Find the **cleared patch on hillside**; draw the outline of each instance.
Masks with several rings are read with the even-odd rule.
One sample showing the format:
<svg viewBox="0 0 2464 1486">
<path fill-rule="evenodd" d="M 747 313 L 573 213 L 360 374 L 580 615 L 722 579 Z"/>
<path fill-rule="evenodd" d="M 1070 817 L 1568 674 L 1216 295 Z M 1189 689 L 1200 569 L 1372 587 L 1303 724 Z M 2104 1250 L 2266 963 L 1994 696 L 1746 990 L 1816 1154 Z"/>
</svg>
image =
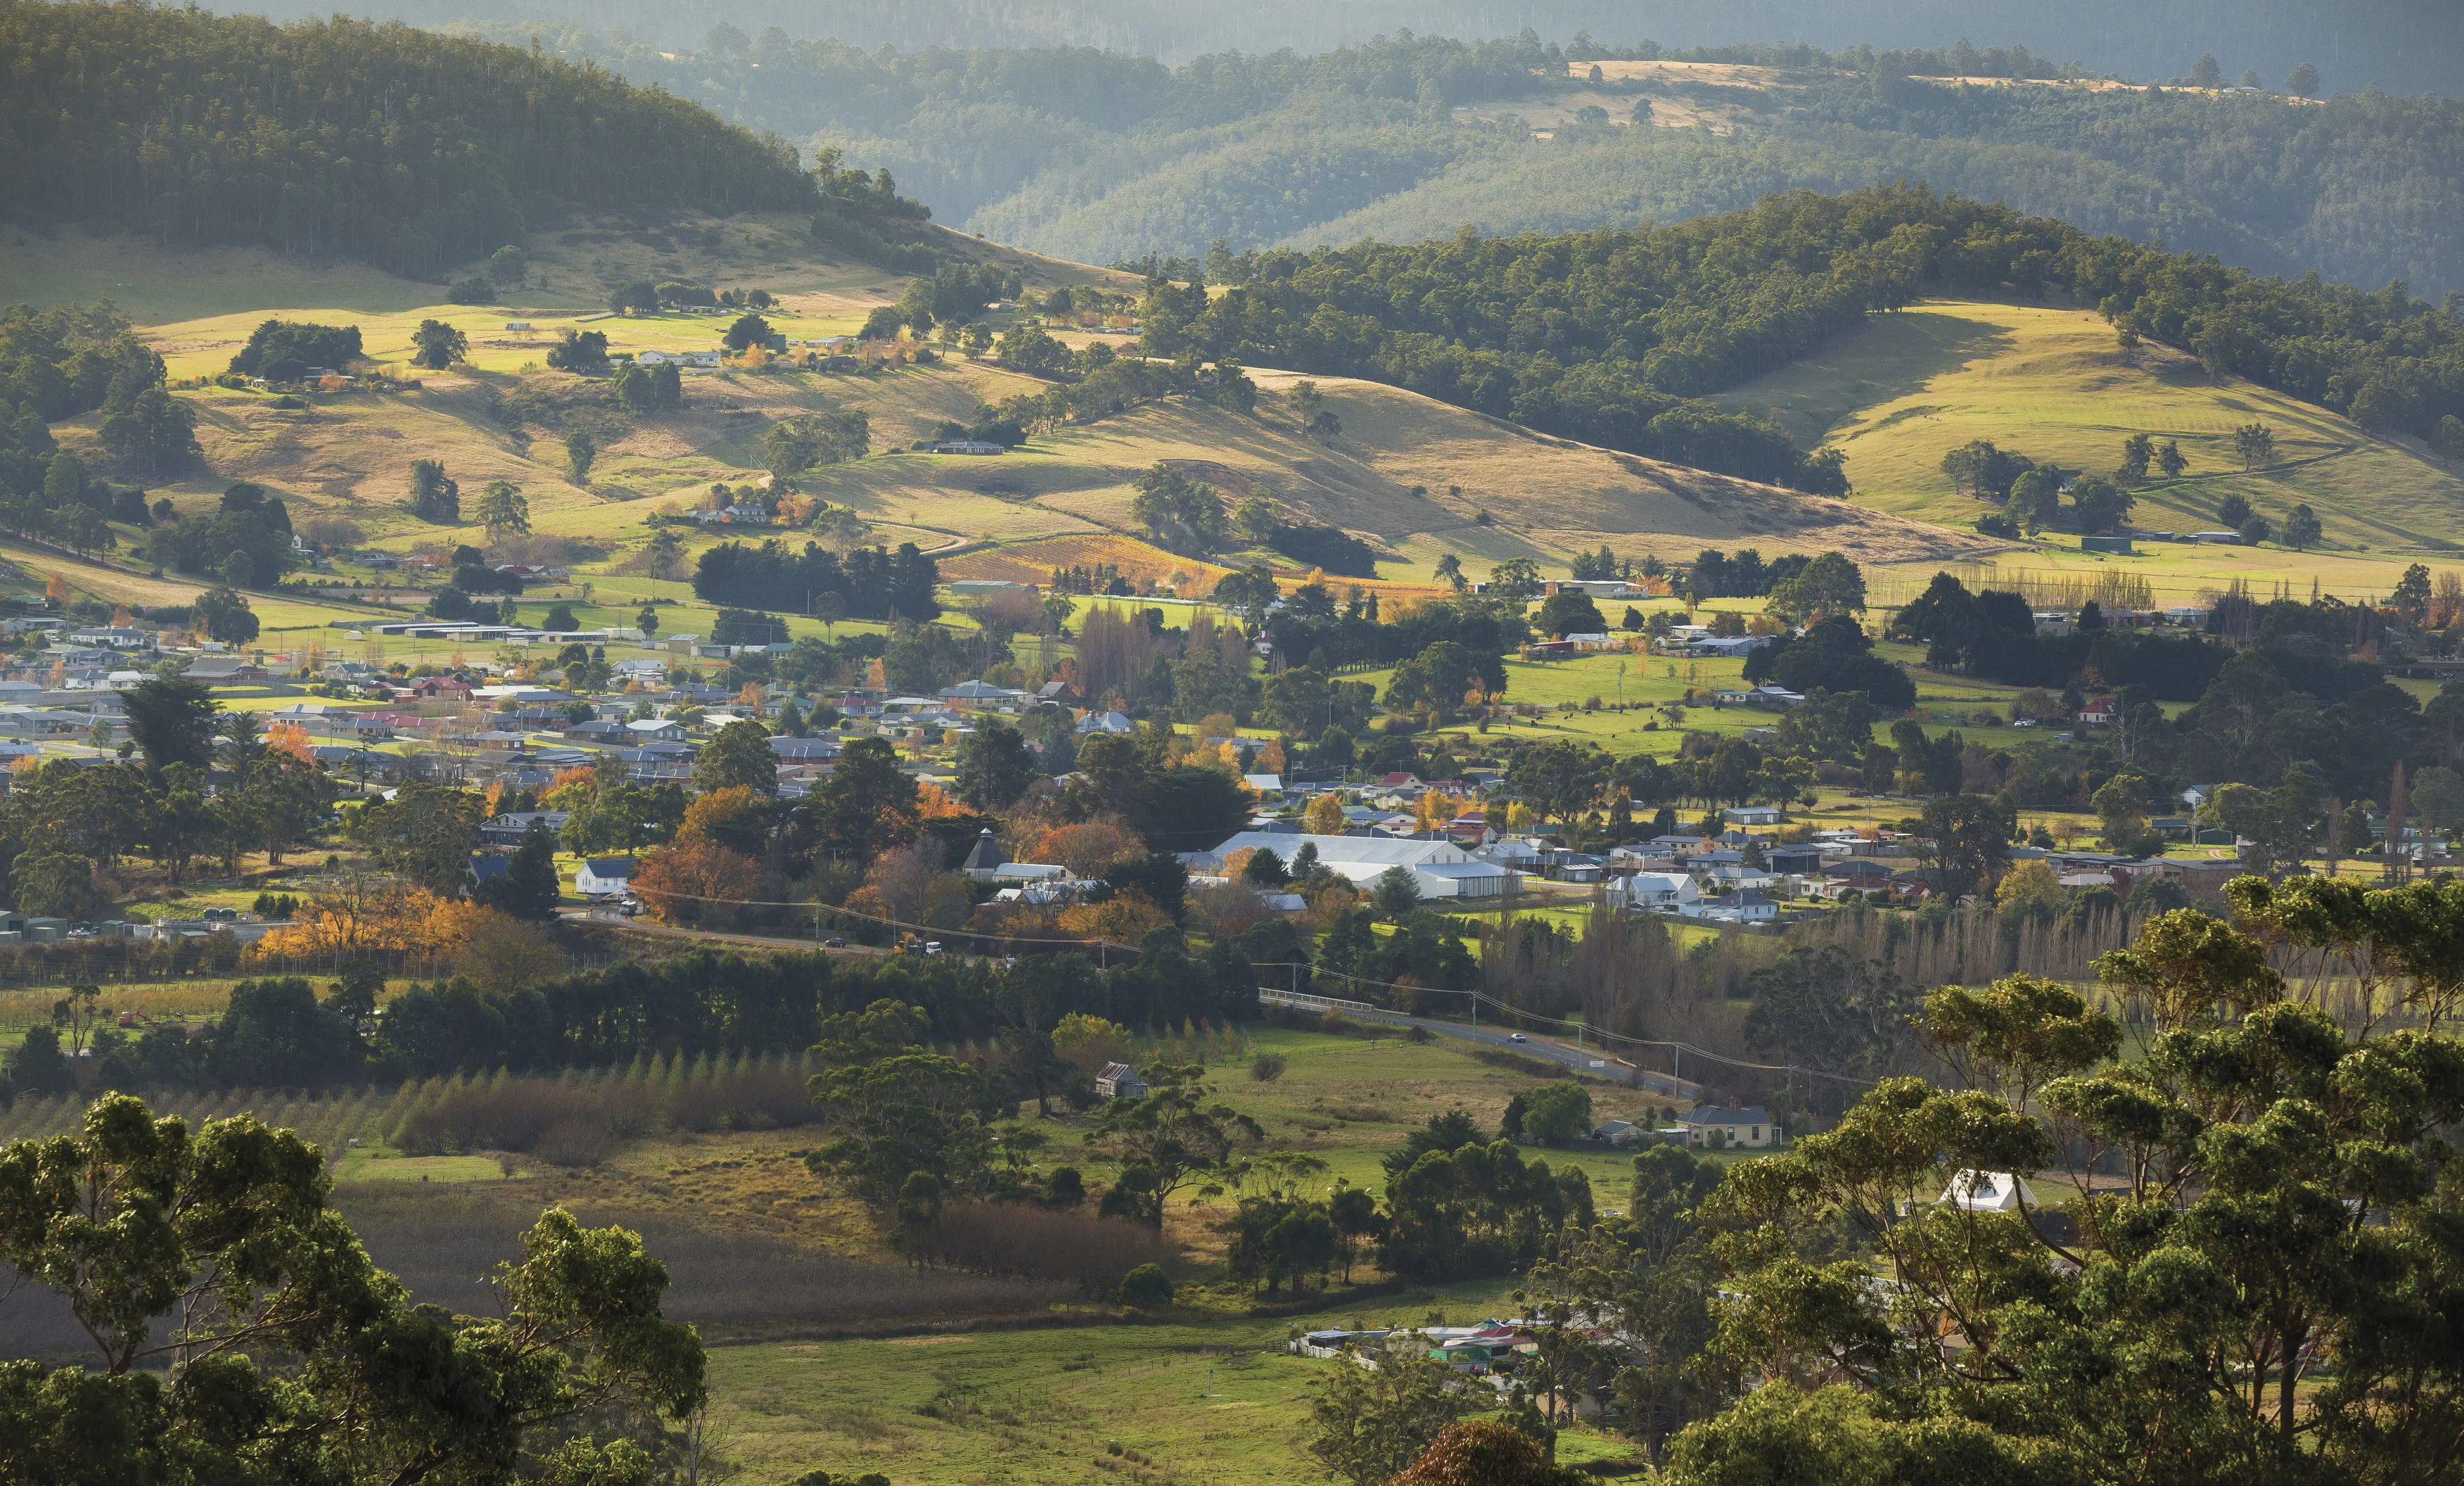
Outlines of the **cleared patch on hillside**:
<svg viewBox="0 0 2464 1486">
<path fill-rule="evenodd" d="M 907 278 L 814 241 L 801 214 L 781 212 L 653 220 L 557 213 L 549 207 L 539 213 L 542 224 L 518 244 L 530 257 L 529 274 L 520 284 L 500 288 L 495 306 L 446 306 L 443 284 L 406 279 L 355 260 L 292 255 L 271 248 L 172 246 L 137 234 L 0 227 L 0 303 L 57 304 L 108 299 L 143 327 L 229 314 L 255 319 L 311 309 L 380 315 L 416 310 L 481 319 L 605 310 L 611 289 L 635 278 L 769 289 L 794 313 L 858 316 L 899 297 Z M 936 227 L 925 228 L 938 249 L 955 261 L 998 261 L 1038 285 L 1098 283 L 1118 291 L 1136 292 L 1135 277 L 1054 259 Z M 456 278 L 481 271 L 475 261 L 455 271 Z"/>
<path fill-rule="evenodd" d="M 1180 556 L 1148 543 L 1111 534 L 1044 539 L 968 553 L 943 561 L 939 566 L 944 578 L 1048 584 L 1054 568 L 1112 566 L 1134 585 L 1150 580 L 1188 587 L 1195 592 L 1204 592 L 1232 569 L 1198 559 Z"/>
<path fill-rule="evenodd" d="M 1319 377 L 1318 386 L 1344 427 L 1342 435 L 1324 446 L 1296 439 L 1308 453 L 1292 461 L 1295 473 L 1309 477 L 1306 499 L 1318 520 L 1377 535 L 1398 548 L 1425 535 L 1468 548 L 1489 543 L 1500 530 L 1543 551 L 1564 554 L 1599 545 L 1661 547 L 1688 556 L 1701 544 L 1755 544 L 1769 551 L 1839 550 L 1861 561 L 1906 561 L 1975 549 L 1973 541 L 1834 501 L 1550 436 L 1389 386 Z M 1255 370 L 1261 388 L 1280 393 L 1301 379 L 1293 373 Z M 1278 396 L 1268 414 L 1269 424 L 1297 425 Z"/>
</svg>

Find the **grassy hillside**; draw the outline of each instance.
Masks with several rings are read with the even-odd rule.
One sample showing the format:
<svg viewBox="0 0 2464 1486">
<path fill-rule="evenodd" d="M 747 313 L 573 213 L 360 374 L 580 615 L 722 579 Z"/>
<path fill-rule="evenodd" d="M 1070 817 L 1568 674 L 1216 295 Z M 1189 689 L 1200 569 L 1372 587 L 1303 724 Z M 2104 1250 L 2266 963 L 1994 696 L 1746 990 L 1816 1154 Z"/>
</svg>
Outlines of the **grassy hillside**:
<svg viewBox="0 0 2464 1486">
<path fill-rule="evenodd" d="M 1880 318 L 1783 368 L 1716 397 L 1725 406 L 1773 417 L 1804 442 L 1834 442 L 1845 451 L 1859 503 L 1942 525 L 1967 526 L 1991 507 L 1954 491 L 1939 464 L 1947 450 L 1978 437 L 2074 471 L 2109 472 L 2132 432 L 2177 441 L 2191 462 L 2184 477 L 2143 486 L 2130 521 L 2147 529 L 2212 528 L 2218 500 L 2236 492 L 2278 526 L 2293 504 L 2309 503 L 2326 527 L 2326 550 L 2340 555 L 2451 549 L 2464 508 L 2464 480 L 2412 440 L 2376 436 L 2330 411 L 2234 378 L 2213 386 L 2195 359 L 2147 343 L 2125 351 L 2102 318 L 2086 310 L 1936 300 Z M 2246 474 L 2231 448 L 2232 430 L 2256 421 L 2276 435 L 2276 463 Z"/>
<path fill-rule="evenodd" d="M 1573 552 L 1601 545 L 1685 557 L 1704 544 L 1805 551 L 1833 546 L 1872 562 L 1946 560 L 1994 546 L 1880 513 L 1560 439 L 1374 382 L 1318 379 L 1345 432 L 1331 442 L 1306 437 L 1282 395 L 1297 376 L 1258 367 L 1263 398 L 1253 418 L 1178 397 L 1042 436 L 999 460 L 888 452 L 1040 382 L 964 358 L 865 375 L 732 371 L 690 379 L 681 411 L 630 421 L 572 403 L 585 386 L 543 364 L 565 328 L 603 330 L 618 351 L 715 346 L 726 318 L 678 312 L 607 320 L 599 307 L 606 281 L 653 277 L 767 289 L 780 298 L 771 323 L 796 340 L 855 331 L 874 307 L 897 299 L 904 279 L 813 249 L 789 218 L 757 214 L 729 219 L 688 217 L 652 231 L 604 220 L 539 236 L 527 281 L 492 307 L 440 304 L 437 287 L 348 264 L 300 272 L 266 249 L 167 250 L 124 236 L 0 232 L 0 274 L 40 304 L 107 297 L 131 313 L 175 380 L 216 374 L 266 316 L 359 325 L 370 357 L 405 370 L 418 322 L 443 319 L 469 337 L 469 371 L 423 372 L 418 392 L 317 398 L 308 409 L 282 409 L 260 393 L 187 388 L 207 465 L 157 490 L 186 511 L 211 506 L 231 478 L 253 478 L 284 494 L 299 514 L 347 517 L 385 546 L 454 540 L 401 509 L 411 459 L 439 458 L 468 494 L 497 478 L 523 487 L 538 533 L 592 543 L 614 565 L 646 536 L 644 514 L 759 475 L 761 432 L 778 418 L 832 407 L 867 412 L 876 454 L 807 478 L 808 493 L 862 512 L 881 539 L 955 551 L 1053 538 L 1139 534 L 1129 513 L 1132 477 L 1161 460 L 1175 460 L 1234 498 L 1260 493 L 1297 516 L 1355 531 L 1389 554 L 1381 577 L 1422 584 L 1441 552 L 1457 552 L 1473 571 L 1518 555 L 1560 570 Z M 961 252 L 1015 264 L 1037 285 L 1129 278 L 953 236 Z M 587 489 L 564 478 L 561 430 L 570 421 L 596 427 L 603 447 Z M 90 415 L 55 427 L 60 441 L 107 470 Z M 1158 573 L 1203 566 L 1153 551 Z M 1020 559 L 1042 572 L 1061 559 L 1042 551 Z"/>
<path fill-rule="evenodd" d="M 468 492 L 499 477 L 523 486 L 539 534 L 578 540 L 613 569 L 646 539 L 648 512 L 759 475 L 760 432 L 775 418 L 828 407 L 867 411 L 877 454 L 809 479 L 812 494 L 862 512 L 880 539 L 955 553 L 953 574 L 1038 577 L 1055 565 L 1106 560 L 1155 577 L 1204 579 L 1214 568 L 1137 543 L 1129 481 L 1168 459 L 1236 497 L 1261 493 L 1299 516 L 1358 532 L 1381 549 L 1380 578 L 1423 585 L 1440 554 L 1456 552 L 1473 572 L 1518 555 L 1560 572 L 1573 552 L 1598 548 L 1683 559 L 1701 546 L 1843 551 L 1871 566 L 1878 599 L 1919 586 L 1939 566 L 1979 560 L 2057 573 L 2096 568 L 2069 538 L 2015 547 L 1973 534 L 1979 503 L 1952 493 L 1937 467 L 1944 450 L 1977 436 L 2073 468 L 2108 469 L 2131 431 L 2180 440 L 2193 463 L 2185 478 L 2143 489 L 2137 523 L 2186 529 L 2211 524 L 2215 499 L 2237 490 L 2273 520 L 2307 500 L 2326 522 L 2328 552 L 2167 547 L 2130 563 L 2183 603 L 2242 575 L 2261 583 L 2319 576 L 2332 592 L 2385 593 L 2411 552 L 2447 542 L 2464 485 L 2414 444 L 2373 437 L 2335 415 L 2244 383 L 2212 388 L 2189 359 L 2147 345 L 2124 356 L 2101 320 L 2082 311 L 1941 300 L 1884 318 L 1718 400 L 1847 450 L 1855 500 L 1834 503 L 1543 434 L 1375 382 L 1317 378 L 1345 432 L 1330 443 L 1305 437 L 1281 393 L 1297 376 L 1261 367 L 1256 417 L 1177 397 L 1043 436 L 999 460 L 886 452 L 1037 382 L 964 359 L 864 376 L 732 371 L 691 379 L 684 410 L 638 421 L 606 439 L 588 489 L 563 477 L 561 432 L 543 421 L 508 425 L 500 409 L 528 389 L 567 396 L 580 384 L 541 365 L 560 329 L 579 323 L 608 332 L 619 350 L 715 345 L 725 321 L 684 314 L 581 322 L 597 273 L 670 271 L 774 289 L 777 328 L 796 338 L 848 332 L 902 287 L 891 275 L 769 243 L 760 218 L 671 229 L 658 247 L 609 227 L 549 242 L 514 306 L 439 306 L 432 287 L 357 268 L 292 277 L 258 249 L 170 255 L 117 238 L 0 236 L 0 262 L 22 282 L 67 299 L 104 287 L 138 308 L 175 378 L 215 372 L 267 313 L 360 324 L 372 356 L 400 360 L 420 319 L 446 318 L 471 337 L 473 373 L 428 373 L 418 393 L 331 398 L 290 411 L 256 394 L 191 388 L 209 467 L 161 490 L 186 510 L 211 506 L 230 478 L 255 478 L 286 494 L 300 513 L 347 517 L 394 548 L 456 539 L 400 509 L 410 459 L 436 456 Z M 190 586 L 99 566 L 72 583 L 99 596 L 174 603 Z M 2225 443 L 2233 427 L 2256 419 L 2276 429 L 2281 467 L 2243 475 Z M 100 459 L 88 416 L 55 430 L 63 444 Z M 611 600 L 645 588 L 638 577 L 593 571 Z M 1047 263 L 1046 278 L 1104 277 Z"/>
</svg>

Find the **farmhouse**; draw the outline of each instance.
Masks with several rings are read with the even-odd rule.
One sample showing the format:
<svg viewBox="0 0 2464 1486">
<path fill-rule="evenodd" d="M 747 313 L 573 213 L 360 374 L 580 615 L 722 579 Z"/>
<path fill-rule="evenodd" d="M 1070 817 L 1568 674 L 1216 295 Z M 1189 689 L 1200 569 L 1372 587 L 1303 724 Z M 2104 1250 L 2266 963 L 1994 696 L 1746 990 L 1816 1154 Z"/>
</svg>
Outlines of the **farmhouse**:
<svg viewBox="0 0 2464 1486">
<path fill-rule="evenodd" d="M 575 883 L 577 895 L 586 898 L 620 896 L 627 890 L 634 864 L 632 857 L 604 857 L 585 860 L 576 871 Z"/>
<path fill-rule="evenodd" d="M 1689 1145 L 1708 1146 L 1716 1134 L 1722 1146 L 1758 1148 L 1774 1143 L 1779 1133 L 1765 1106 L 1705 1105 L 1681 1115 L 1680 1123 L 1686 1131 Z"/>
</svg>

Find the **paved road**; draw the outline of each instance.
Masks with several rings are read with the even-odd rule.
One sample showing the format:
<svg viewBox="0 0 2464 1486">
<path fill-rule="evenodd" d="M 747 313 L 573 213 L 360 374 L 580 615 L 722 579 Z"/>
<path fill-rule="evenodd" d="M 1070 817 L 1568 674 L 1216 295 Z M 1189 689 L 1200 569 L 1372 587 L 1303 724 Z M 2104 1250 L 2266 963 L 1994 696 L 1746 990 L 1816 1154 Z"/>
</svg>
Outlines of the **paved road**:
<svg viewBox="0 0 2464 1486">
<path fill-rule="evenodd" d="M 1589 1076 L 1617 1080 L 1681 1098 L 1699 1100 L 1705 1094 L 1700 1085 L 1639 1068 L 1619 1057 L 1556 1038 L 1525 1034 L 1522 1041 L 1510 1030 L 1405 1014 L 1359 1003 L 1260 988 L 1261 1003 L 1315 1010 L 1337 1009 L 1347 1018 L 1421 1029 L 1433 1034 L 1470 1041 L 1559 1064 Z"/>
</svg>

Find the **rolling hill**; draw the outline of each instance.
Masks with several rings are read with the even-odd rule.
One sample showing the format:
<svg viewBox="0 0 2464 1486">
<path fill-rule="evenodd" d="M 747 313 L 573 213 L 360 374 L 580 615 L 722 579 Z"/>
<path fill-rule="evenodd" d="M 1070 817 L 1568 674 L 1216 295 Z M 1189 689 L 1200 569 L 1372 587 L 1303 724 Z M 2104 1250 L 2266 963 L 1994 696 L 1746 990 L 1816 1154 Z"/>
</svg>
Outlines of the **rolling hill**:
<svg viewBox="0 0 2464 1486">
<path fill-rule="evenodd" d="M 1859 503 L 1943 525 L 1966 526 L 1992 507 L 1954 491 L 1940 466 L 1944 453 L 1975 437 L 2077 472 L 2103 473 L 2119 462 L 2122 441 L 2135 432 L 2179 443 L 2190 465 L 2179 479 L 2156 478 L 2139 489 L 2133 525 L 2186 531 L 2217 525 L 2217 503 L 2236 493 L 2279 528 L 2293 504 L 2308 503 L 2323 522 L 2328 552 L 2453 552 L 2464 515 L 2464 478 L 2415 441 L 2381 437 L 2321 408 L 2243 381 L 2213 385 L 2194 358 L 2149 344 L 2123 348 L 2101 318 L 2089 311 L 1964 301 L 1931 301 L 1874 320 L 1807 358 L 1716 396 L 1722 405 L 1773 418 L 1802 438 L 1841 447 Z M 2263 467 L 2245 471 L 2231 445 L 2232 431 L 2255 422 L 2272 429 L 2276 456 Z"/>
<path fill-rule="evenodd" d="M 2231 491 L 2275 518 L 2303 500 L 2326 517 L 2328 546 L 2367 584 L 2391 553 L 2444 549 L 2461 494 L 2453 475 L 2398 431 L 2436 432 L 2456 338 L 2446 320 L 2399 296 L 2272 282 L 2042 219 L 1909 189 L 1773 198 L 1749 211 L 1647 231 L 1221 255 L 1231 286 L 1209 291 L 1045 258 L 914 222 L 888 180 L 825 163 L 775 210 L 699 211 L 622 196 L 604 209 L 535 189 L 518 206 L 555 219 L 523 234 L 523 260 L 495 277 L 501 306 L 457 304 L 432 280 L 264 241 L 210 242 L 226 232 L 116 233 L 110 200 L 0 231 L 0 276 L 37 303 L 111 299 L 132 313 L 195 420 L 203 465 L 168 480 L 118 462 L 100 435 L 112 403 L 97 389 L 47 434 L 103 477 L 143 482 L 189 516 L 213 508 L 230 479 L 256 480 L 362 541 L 408 551 L 461 540 L 404 509 L 411 461 L 437 458 L 468 493 L 503 479 L 527 493 L 534 537 L 611 580 L 649 538 L 652 517 L 763 477 L 765 435 L 782 421 L 822 412 L 864 414 L 872 453 L 804 475 L 805 493 L 858 514 L 874 540 L 1040 567 L 1053 551 L 1140 542 L 1132 483 L 1159 463 L 1372 543 L 1383 581 L 1422 585 L 1442 553 L 1487 565 L 1527 556 L 1559 571 L 1580 551 L 1684 559 L 1703 546 L 1843 552 L 1880 570 L 1968 561 L 2065 564 L 2077 557 L 1984 539 L 1938 472 L 1943 451 L 1979 436 L 2073 469 L 2107 469 L 2131 432 L 2178 440 L 2192 468 L 2143 490 L 2140 523 L 2199 527 Z M 875 210 L 902 265 L 996 261 L 1038 293 L 1067 283 L 1144 296 L 1142 351 L 1194 366 L 1236 357 L 1251 368 L 1257 406 L 1153 391 L 1053 424 L 1001 459 L 918 453 L 912 447 L 1001 403 L 1038 407 L 1068 365 L 950 351 L 856 372 L 737 366 L 690 378 L 680 409 L 626 411 L 605 384 L 545 369 L 560 334 L 589 327 L 628 352 L 713 347 L 729 315 L 678 309 L 608 319 L 610 286 L 665 280 L 769 294 L 771 327 L 794 340 L 853 333 L 905 297 L 910 279 L 818 234 L 807 211 Z M 468 338 L 467 360 L 407 390 L 282 399 L 210 383 L 267 314 L 359 327 L 369 359 L 405 371 L 418 323 L 440 319 Z M 1276 59 L 1221 80 L 1230 115 L 1260 91 L 1300 97 L 1397 61 L 1415 63 L 1354 96 L 1451 87 L 1485 109 L 1524 85 L 1520 50 L 1418 43 L 1328 59 Z M 1723 62 L 1685 70 L 1618 62 L 1620 84 L 1661 79 L 1674 127 L 1627 133 L 1715 154 L 1720 124 L 1758 106 L 1712 89 L 1823 87 Z M 485 75 L 490 56 L 535 70 L 530 53 L 344 27 L 341 80 L 388 77 L 403 54 Z M 775 171 L 780 150 L 697 115 L 687 136 Z M 2227 467 L 2225 439 L 2251 420 L 2277 431 L 2275 462 L 2249 473 Z M 128 48 L 231 42 L 208 17 L 132 39 L 90 19 Z M 582 431 L 599 450 L 585 481 L 566 477 L 565 437 Z M 1305 375 L 1332 421 L 1306 429 Z M 1598 126 L 1577 110 L 1550 121 L 1568 137 Z M 246 107 L 300 111 L 239 83 Z M 996 336 L 1023 324 L 1006 305 L 985 317 Z M 2125 349 L 2092 299 L 2139 337 Z"/>
<path fill-rule="evenodd" d="M 681 313 L 605 320 L 580 291 L 594 262 L 609 252 L 658 253 L 627 238 L 544 247 L 537 290 L 506 308 L 416 303 L 421 286 L 377 275 L 336 274 L 325 303 L 279 305 L 286 317 L 358 325 L 372 360 L 401 366 L 418 322 L 437 317 L 463 330 L 471 344 L 468 371 L 423 372 L 418 392 L 325 398 L 290 410 L 260 394 L 199 386 L 178 393 L 197 410 L 206 468 L 154 489 L 183 509 L 210 507 L 230 478 L 256 479 L 287 497 L 296 512 L 351 520 L 376 543 L 403 548 L 443 538 L 401 508 L 412 458 L 439 458 L 467 491 L 502 478 L 524 488 L 536 533 L 588 543 L 615 560 L 647 537 L 647 513 L 697 499 L 711 485 L 760 477 L 761 433 L 778 419 L 830 408 L 867 413 L 877 455 L 806 477 L 808 493 L 863 514 L 882 540 L 953 551 L 1048 538 L 1133 534 L 1130 481 L 1140 471 L 1170 460 L 1236 498 L 1263 494 L 1297 517 L 1353 530 L 1390 554 L 1383 576 L 1419 581 L 1441 550 L 1490 563 L 1529 555 L 1552 567 L 1600 544 L 1683 556 L 1705 544 L 1845 550 L 1869 561 L 1947 558 L 1992 545 L 1881 513 L 1552 437 L 1380 384 L 1330 377 L 1319 384 L 1346 432 L 1329 442 L 1306 437 L 1281 395 L 1298 376 L 1259 368 L 1260 413 L 1249 417 L 1176 397 L 1040 437 L 1001 460 L 889 452 L 1040 382 L 991 364 L 956 360 L 863 375 L 729 371 L 690 381 L 684 409 L 608 429 L 604 411 L 570 405 L 576 379 L 541 369 L 543 355 L 567 326 L 605 330 L 615 350 L 687 350 L 715 344 L 726 320 Z M 27 284 L 82 291 L 92 274 L 133 274 L 120 292 L 149 307 L 143 332 L 176 380 L 216 373 L 278 301 L 172 320 L 180 299 L 214 311 L 261 292 L 270 267 L 240 249 L 189 256 L 67 233 L 52 243 L 25 234 L 0 238 L 0 267 Z M 795 339 L 849 333 L 900 287 L 897 278 L 839 260 L 777 263 L 765 222 L 672 224 L 677 242 L 715 232 L 721 246 L 659 259 L 778 295 L 771 323 Z M 608 430 L 587 490 L 564 480 L 561 429 L 578 418 Z M 88 416 L 55 428 L 56 438 L 109 470 Z"/>
</svg>

